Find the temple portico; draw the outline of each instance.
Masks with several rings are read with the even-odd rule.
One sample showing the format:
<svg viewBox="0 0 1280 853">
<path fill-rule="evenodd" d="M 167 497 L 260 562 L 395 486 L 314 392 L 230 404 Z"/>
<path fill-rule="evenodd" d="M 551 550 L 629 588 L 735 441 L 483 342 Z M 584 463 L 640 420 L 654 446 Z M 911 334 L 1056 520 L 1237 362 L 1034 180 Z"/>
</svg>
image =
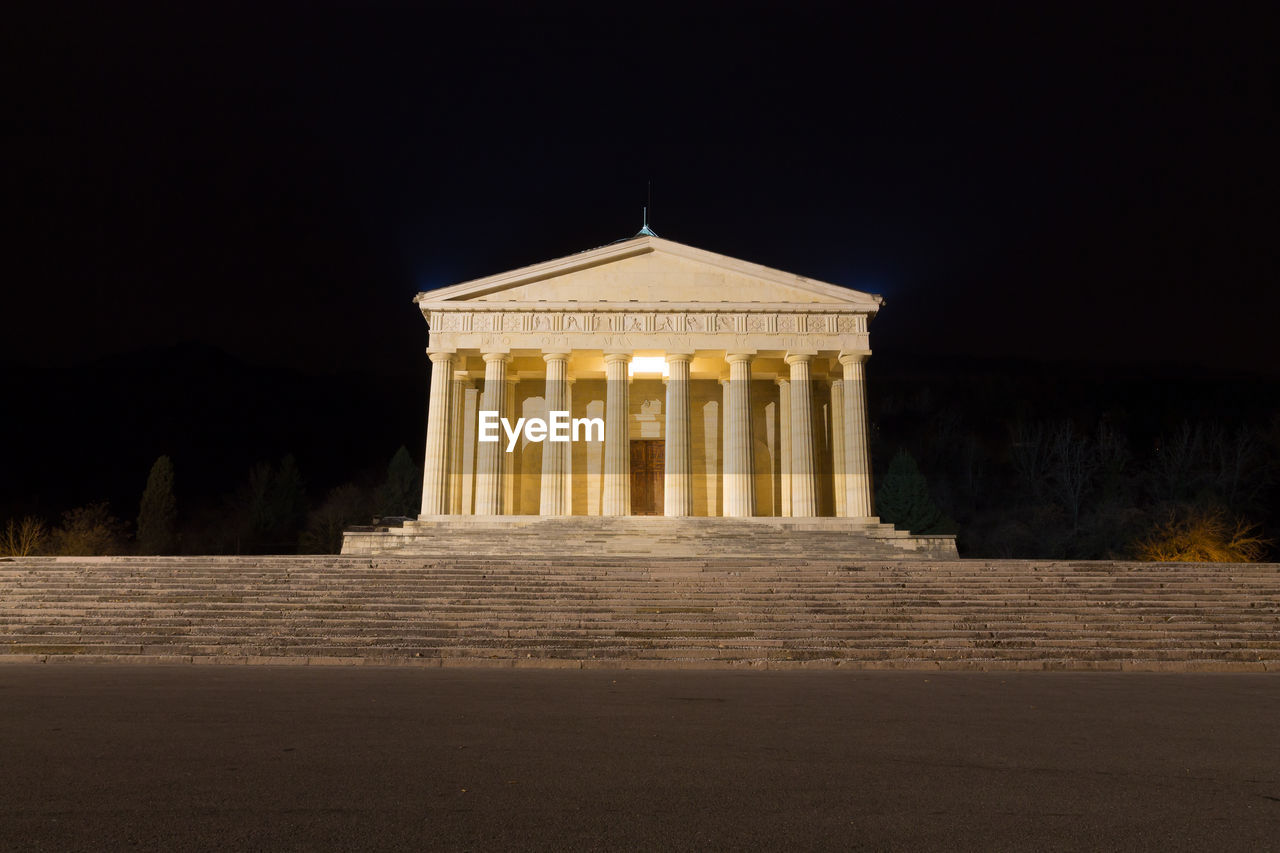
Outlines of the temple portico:
<svg viewBox="0 0 1280 853">
<path fill-rule="evenodd" d="M 845 437 L 842 353 L 795 354 L 777 350 L 664 352 L 645 348 L 630 353 L 596 350 L 511 348 L 506 351 L 431 350 L 432 374 L 424 471 L 423 515 L 512 515 L 847 516 L 846 507 L 871 509 L 870 482 L 854 465 L 865 457 L 865 430 Z M 590 441 L 590 429 L 575 442 L 536 441 L 524 433 L 509 452 L 507 434 L 495 442 L 480 442 L 477 426 L 480 411 L 490 411 L 514 424 L 519 418 L 549 420 L 551 412 L 564 411 L 574 420 L 603 420 L 604 440 Z M 848 487 L 867 490 L 852 500 L 843 495 Z M 837 452 L 845 440 L 853 453 Z"/>
<path fill-rule="evenodd" d="M 720 256 L 645 234 L 589 252 L 421 295 L 416 300 L 429 325 L 431 372 L 422 516 L 579 516 L 870 517 L 873 511 L 862 364 L 870 354 L 867 326 L 883 301 L 877 297 Z M 478 441 L 480 412 L 494 412 L 513 423 L 565 411 L 571 418 L 603 421 L 603 440 L 549 441 L 522 434 L 509 452 L 505 434 L 499 442 Z"/>
</svg>

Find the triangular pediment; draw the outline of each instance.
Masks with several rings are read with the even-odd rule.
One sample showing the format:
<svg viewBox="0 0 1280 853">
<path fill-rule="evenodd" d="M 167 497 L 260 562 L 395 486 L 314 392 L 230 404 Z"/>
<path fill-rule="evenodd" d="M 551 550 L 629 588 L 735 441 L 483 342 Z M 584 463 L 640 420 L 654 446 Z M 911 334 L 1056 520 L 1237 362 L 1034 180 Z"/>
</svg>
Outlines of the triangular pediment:
<svg viewBox="0 0 1280 853">
<path fill-rule="evenodd" d="M 773 305 L 827 305 L 859 308 L 875 314 L 882 301 L 879 296 L 822 282 L 651 236 L 640 237 L 570 256 L 420 294 L 416 301 L 429 305 L 468 303 L 513 305 L 578 303 L 605 304 L 657 303 L 715 305 L 759 303 Z"/>
</svg>

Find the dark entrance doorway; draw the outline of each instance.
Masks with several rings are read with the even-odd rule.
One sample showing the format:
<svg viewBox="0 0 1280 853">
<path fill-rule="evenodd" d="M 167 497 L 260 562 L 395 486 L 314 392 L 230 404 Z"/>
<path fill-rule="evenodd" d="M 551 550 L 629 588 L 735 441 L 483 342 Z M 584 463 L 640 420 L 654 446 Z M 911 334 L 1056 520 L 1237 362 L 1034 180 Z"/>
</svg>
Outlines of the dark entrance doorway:
<svg viewBox="0 0 1280 853">
<path fill-rule="evenodd" d="M 665 445 L 663 440 L 631 440 L 630 446 L 631 509 L 633 515 L 659 515 L 663 514 L 664 468 Z"/>
</svg>

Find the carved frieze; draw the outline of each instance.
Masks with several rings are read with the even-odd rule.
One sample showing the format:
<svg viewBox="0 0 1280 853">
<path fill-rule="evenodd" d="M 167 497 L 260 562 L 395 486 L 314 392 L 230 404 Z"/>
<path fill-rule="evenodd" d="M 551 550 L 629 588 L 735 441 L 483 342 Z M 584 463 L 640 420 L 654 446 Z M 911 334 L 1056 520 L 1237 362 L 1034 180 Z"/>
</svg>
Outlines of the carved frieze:
<svg viewBox="0 0 1280 853">
<path fill-rule="evenodd" d="M 785 313 L 765 311 L 713 312 L 613 311 L 591 311 L 431 310 L 426 317 L 433 332 L 504 334 L 514 332 L 564 334 L 594 333 L 676 335 L 711 333 L 741 335 L 864 335 L 867 331 L 867 315 L 840 312 L 822 313 L 804 312 Z"/>
</svg>

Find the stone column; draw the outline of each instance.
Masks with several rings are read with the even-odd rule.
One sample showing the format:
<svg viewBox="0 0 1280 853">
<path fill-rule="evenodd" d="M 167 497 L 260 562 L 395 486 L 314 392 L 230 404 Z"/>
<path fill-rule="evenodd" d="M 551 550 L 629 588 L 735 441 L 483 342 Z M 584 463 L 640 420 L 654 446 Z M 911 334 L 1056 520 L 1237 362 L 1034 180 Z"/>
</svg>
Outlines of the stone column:
<svg viewBox="0 0 1280 853">
<path fill-rule="evenodd" d="M 463 492 L 463 485 L 465 477 L 464 448 L 465 425 L 463 421 L 465 409 L 465 394 L 471 383 L 468 374 L 464 371 L 454 371 L 450 404 L 450 429 L 448 514 L 462 514 Z"/>
<path fill-rule="evenodd" d="M 830 423 L 831 427 L 833 469 L 832 474 L 833 492 L 836 517 L 847 517 L 846 482 L 847 478 L 845 474 L 846 467 L 845 456 L 843 385 L 842 380 L 832 380 L 831 387 Z"/>
<path fill-rule="evenodd" d="M 730 368 L 730 377 L 727 387 L 725 469 L 724 484 L 725 490 L 724 515 L 730 517 L 749 517 L 754 515 L 754 476 L 750 389 L 752 353 L 728 353 L 726 357 Z"/>
<path fill-rule="evenodd" d="M 664 467 L 664 515 L 675 517 L 691 516 L 693 512 L 693 493 L 690 414 L 690 375 L 691 353 L 670 353 L 666 355 L 668 370 L 665 407 L 666 427 Z"/>
<path fill-rule="evenodd" d="M 477 433 L 481 392 L 471 380 L 464 389 L 462 452 L 463 467 L 462 490 L 462 514 L 473 515 L 475 511 L 476 475 L 478 456 Z"/>
<path fill-rule="evenodd" d="M 839 360 L 843 367 L 844 397 L 845 474 L 846 478 L 846 511 L 850 517 L 868 517 L 874 515 L 874 508 L 869 451 L 868 423 L 866 405 L 864 365 L 867 353 L 841 353 Z"/>
<path fill-rule="evenodd" d="M 502 428 L 498 427 L 499 440 L 495 442 L 477 442 L 477 449 L 475 515 L 501 515 L 503 490 L 501 478 L 504 452 Z M 485 353 L 484 357 L 485 365 L 485 380 L 479 411 L 496 411 L 499 418 L 510 415 L 506 408 L 506 372 L 510 356 L 506 353 Z"/>
<path fill-rule="evenodd" d="M 454 353 L 439 351 L 428 351 L 432 365 L 428 409 L 428 418 L 426 444 L 424 455 L 424 476 L 421 509 L 421 515 L 444 515 L 447 509 L 450 394 Z"/>
<path fill-rule="evenodd" d="M 508 441 L 504 430 L 502 434 L 501 448 L 503 457 L 501 475 L 502 489 L 503 493 L 501 514 L 508 515 L 517 514 L 516 483 L 522 455 L 522 445 L 519 440 L 510 453 L 506 452 Z M 521 415 L 517 402 L 517 385 L 519 381 L 519 375 L 514 369 L 508 368 L 505 386 L 505 406 L 504 415 L 514 424 Z"/>
<path fill-rule="evenodd" d="M 790 380 L 778 377 L 775 381 L 779 389 L 779 468 L 781 500 L 779 516 L 788 517 L 792 515 L 791 496 L 791 441 Z"/>
<path fill-rule="evenodd" d="M 566 446 L 565 455 L 564 478 L 564 506 L 566 515 L 573 515 L 573 496 L 574 492 L 573 465 L 573 449 L 574 445 L 571 443 Z M 565 409 L 570 412 L 570 418 L 573 419 L 573 386 L 576 380 L 572 377 L 566 376 L 565 385 Z"/>
<path fill-rule="evenodd" d="M 625 516 L 631 513 L 630 498 L 629 379 L 628 368 L 631 357 L 629 353 L 606 353 L 606 397 L 605 434 L 602 515 Z"/>
<path fill-rule="evenodd" d="M 570 446 L 569 442 L 554 442 L 549 433 L 542 445 L 542 463 L 539 514 L 543 516 L 559 516 L 568 514 L 565 505 L 565 488 L 566 458 Z M 545 394 L 546 406 L 546 420 L 550 426 L 552 411 L 567 411 L 567 374 L 568 352 L 544 352 L 543 358 L 547 365 Z"/>
<path fill-rule="evenodd" d="M 714 493 L 715 515 L 721 517 L 725 516 L 726 472 L 725 462 L 729 432 L 727 413 L 729 398 L 729 379 L 721 378 L 716 381 L 722 393 L 717 411 L 718 419 L 715 434 L 718 444 L 718 452 L 714 471 L 716 480 L 708 485 L 708 491 Z"/>
<path fill-rule="evenodd" d="M 815 459 L 812 414 L 812 391 L 810 377 L 810 364 L 812 356 L 805 354 L 788 354 L 785 359 L 790 368 L 791 400 L 791 444 L 792 514 L 797 517 L 814 517 L 817 511 L 816 483 L 814 473 Z"/>
</svg>

